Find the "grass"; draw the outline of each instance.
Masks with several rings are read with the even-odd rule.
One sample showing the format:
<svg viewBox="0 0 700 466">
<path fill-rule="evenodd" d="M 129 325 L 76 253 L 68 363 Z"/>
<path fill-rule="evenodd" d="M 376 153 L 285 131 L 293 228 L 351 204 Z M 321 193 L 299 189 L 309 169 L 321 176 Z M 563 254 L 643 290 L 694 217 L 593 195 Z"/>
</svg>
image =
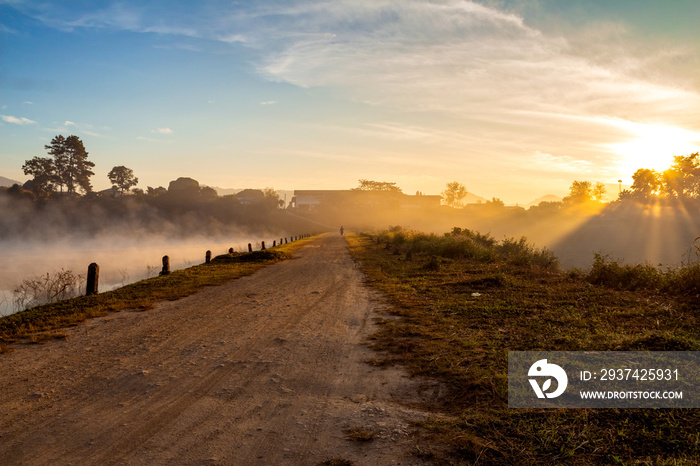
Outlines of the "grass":
<svg viewBox="0 0 700 466">
<path fill-rule="evenodd" d="M 356 442 L 369 442 L 375 439 L 376 435 L 376 432 L 364 429 L 359 427 L 345 429 L 344 434 L 346 435 L 346 439 Z"/>
<path fill-rule="evenodd" d="M 65 338 L 64 334 L 54 331 L 61 328 L 75 326 L 90 318 L 128 309 L 147 310 L 159 301 L 179 299 L 195 293 L 203 287 L 219 285 L 231 280 L 251 274 L 263 267 L 289 258 L 291 253 L 310 241 L 314 238 L 308 237 L 277 247 L 245 254 L 235 253 L 215 257 L 209 264 L 203 264 L 172 272 L 167 275 L 155 277 L 134 283 L 115 290 L 91 296 L 84 296 L 39 306 L 0 318 L 0 354 L 10 352 L 11 348 L 6 344 L 22 340 L 32 343 L 39 343 L 50 339 Z"/>
<path fill-rule="evenodd" d="M 686 296 L 697 297 L 700 293 L 700 262 L 686 264 L 678 268 L 669 268 L 665 270 L 649 264 L 637 264 L 633 265 L 621 264 L 607 256 L 595 254 L 594 262 L 586 278 L 592 283 L 620 290 L 648 290 L 657 291 L 682 297 Z"/>
<path fill-rule="evenodd" d="M 699 302 L 696 298 L 653 290 L 630 291 L 592 284 L 584 273 L 561 273 L 547 250 L 538 250 L 523 240 L 510 240 L 500 243 L 476 233 L 457 230 L 443 237 L 394 229 L 376 236 L 354 235 L 347 237 L 351 252 L 361 265 L 370 285 L 386 293 L 397 318 L 381 320 L 378 332 L 371 337 L 370 345 L 381 352 L 382 361 L 372 360 L 373 364 L 402 364 L 412 375 L 432 377 L 444 383 L 444 395 L 432 401 L 430 408 L 447 415 L 420 423 L 417 427 L 427 443 L 415 453 L 438 464 L 551 464 L 561 462 L 577 464 L 697 464 L 700 456 L 700 411 L 687 409 L 598 409 L 516 410 L 507 408 L 507 352 L 522 350 L 580 351 L 585 350 L 700 350 Z M 410 260 L 402 253 L 411 248 Z M 395 246 L 406 248 L 397 255 Z"/>
</svg>

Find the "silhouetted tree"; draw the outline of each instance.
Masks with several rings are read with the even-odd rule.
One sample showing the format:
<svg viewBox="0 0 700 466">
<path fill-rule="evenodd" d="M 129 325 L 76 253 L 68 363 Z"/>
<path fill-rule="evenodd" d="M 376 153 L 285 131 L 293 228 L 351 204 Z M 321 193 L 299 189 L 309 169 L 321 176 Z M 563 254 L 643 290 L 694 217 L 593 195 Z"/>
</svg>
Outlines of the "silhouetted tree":
<svg viewBox="0 0 700 466">
<path fill-rule="evenodd" d="M 633 175 L 633 183 L 631 187 L 631 197 L 640 200 L 648 200 L 656 196 L 659 192 L 662 186 L 661 175 L 653 169 L 642 168 L 637 170 Z"/>
<path fill-rule="evenodd" d="M 446 188 L 441 194 L 446 204 L 451 207 L 458 207 L 462 206 L 462 200 L 467 196 L 468 192 L 464 185 L 456 181 L 447 183 Z"/>
<path fill-rule="evenodd" d="M 590 181 L 577 181 L 579 180 L 573 182 L 569 189 L 569 195 L 564 197 L 562 201 L 566 204 L 578 204 L 588 202 L 592 200 L 593 194 L 592 185 Z"/>
<path fill-rule="evenodd" d="M 243 205 L 248 205 L 257 203 L 262 202 L 265 197 L 265 193 L 261 190 L 257 189 L 244 189 L 234 195 L 237 200 Z"/>
<path fill-rule="evenodd" d="M 35 193 L 29 190 L 28 190 L 16 183 L 8 188 L 0 187 L 0 191 L 5 190 L 7 194 L 17 198 L 22 198 L 30 200 L 35 200 L 36 198 Z"/>
<path fill-rule="evenodd" d="M 202 186 L 200 189 L 200 195 L 202 199 L 215 199 L 219 196 L 218 195 L 217 191 L 213 188 L 206 186 Z"/>
<path fill-rule="evenodd" d="M 371 191 L 384 191 L 396 193 L 402 193 L 402 190 L 397 186 L 395 182 L 382 182 L 363 179 L 359 179 L 359 186 L 354 190 Z"/>
<path fill-rule="evenodd" d="M 94 163 L 87 160 L 88 154 L 82 142 L 77 136 L 72 135 L 65 139 L 62 135 L 57 135 L 45 148 L 53 157 L 53 162 L 56 180 L 62 191 L 65 185 L 68 193 L 74 193 L 78 187 L 84 192 L 90 192 L 92 189 L 89 178 L 95 174 L 90 169 L 94 167 Z"/>
<path fill-rule="evenodd" d="M 275 208 L 284 207 L 284 202 L 279 196 L 274 188 L 268 187 L 263 190 L 263 191 L 266 202 L 271 206 L 274 206 Z"/>
<path fill-rule="evenodd" d="M 54 164 L 52 158 L 35 157 L 30 160 L 25 161 L 25 163 L 22 167 L 24 174 L 33 176 L 33 180 L 26 187 L 37 194 L 41 193 L 54 191 L 57 180 Z"/>
<path fill-rule="evenodd" d="M 200 187 L 199 182 L 191 178 L 187 177 L 181 177 L 177 179 L 170 182 L 167 190 L 169 194 L 188 195 L 195 195 L 199 193 Z"/>
<path fill-rule="evenodd" d="M 504 207 L 504 203 L 500 198 L 492 197 L 492 200 L 486 202 L 486 205 L 490 207 L 496 207 L 500 208 Z"/>
<path fill-rule="evenodd" d="M 233 196 L 242 206 L 255 206 L 255 208 L 262 212 L 271 211 L 283 206 L 284 202 L 279 197 L 275 189 L 268 187 L 263 190 L 255 189 L 244 189 Z"/>
<path fill-rule="evenodd" d="M 148 186 L 147 188 L 147 192 L 146 192 L 148 196 L 156 197 L 160 195 L 164 194 L 168 192 L 167 189 L 161 186 L 155 188 Z"/>
<path fill-rule="evenodd" d="M 664 191 L 669 197 L 676 198 L 700 197 L 700 153 L 696 153 L 685 156 L 674 156 L 674 162 L 670 169 L 663 172 L 663 187 Z"/>
<path fill-rule="evenodd" d="M 593 188 L 592 189 L 592 198 L 597 201 L 601 202 L 605 196 L 607 190 L 604 184 L 600 182 L 596 182 Z"/>
<path fill-rule="evenodd" d="M 107 175 L 110 181 L 115 188 L 120 190 L 121 195 L 122 194 L 138 184 L 138 178 L 135 177 L 133 170 L 123 166 L 115 166 Z"/>
</svg>

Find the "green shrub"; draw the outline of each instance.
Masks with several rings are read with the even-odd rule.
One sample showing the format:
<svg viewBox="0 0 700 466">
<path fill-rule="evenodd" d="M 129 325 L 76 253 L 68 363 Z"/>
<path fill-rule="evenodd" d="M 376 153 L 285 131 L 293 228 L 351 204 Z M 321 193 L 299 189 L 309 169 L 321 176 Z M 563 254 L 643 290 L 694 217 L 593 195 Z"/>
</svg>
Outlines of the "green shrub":
<svg viewBox="0 0 700 466">
<path fill-rule="evenodd" d="M 668 276 L 663 285 L 664 291 L 674 294 L 681 295 L 696 295 L 700 294 L 700 264 L 693 264 L 684 266 L 676 270 L 668 272 Z"/>
<path fill-rule="evenodd" d="M 700 264 L 684 265 L 676 269 L 662 270 L 649 264 L 623 265 L 613 260 L 607 255 L 595 254 L 594 262 L 586 277 L 587 281 L 593 284 L 600 285 L 619 290 L 652 290 L 661 291 L 675 295 L 700 295 Z"/>
<path fill-rule="evenodd" d="M 664 273 L 657 268 L 649 264 L 626 265 L 622 265 L 616 261 L 610 259 L 610 255 L 604 255 L 597 253 L 594 256 L 594 262 L 586 278 L 590 283 L 620 290 L 658 289 L 664 279 Z"/>
<path fill-rule="evenodd" d="M 394 227 L 377 235 L 381 241 L 389 244 L 400 245 L 405 248 L 409 248 L 413 253 L 450 259 L 468 259 L 486 263 L 504 261 L 519 266 L 535 266 L 551 270 L 558 270 L 559 264 L 555 255 L 547 248 L 539 249 L 528 243 L 525 237 L 519 239 L 507 238 L 500 243 L 488 234 L 482 234 L 471 230 L 454 227 L 452 231 L 441 236 L 406 230 L 402 230 L 398 227 Z"/>
</svg>

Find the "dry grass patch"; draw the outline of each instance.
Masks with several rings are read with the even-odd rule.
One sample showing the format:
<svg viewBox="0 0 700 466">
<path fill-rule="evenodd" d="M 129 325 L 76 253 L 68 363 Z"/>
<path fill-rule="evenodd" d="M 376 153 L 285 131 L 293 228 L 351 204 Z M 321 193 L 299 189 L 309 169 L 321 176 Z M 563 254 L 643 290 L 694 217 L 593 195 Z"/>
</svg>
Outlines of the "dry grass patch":
<svg viewBox="0 0 700 466">
<path fill-rule="evenodd" d="M 377 432 L 358 427 L 345 429 L 344 433 L 347 439 L 351 441 L 358 442 L 368 442 L 372 441 L 376 438 Z"/>
<path fill-rule="evenodd" d="M 657 292 L 617 290 L 591 284 L 583 274 L 561 273 L 549 254 L 540 252 L 523 241 L 510 241 L 504 246 L 478 234 L 445 240 L 440 237 L 395 230 L 378 236 L 361 235 L 348 237 L 351 253 L 360 263 L 370 285 L 383 291 L 391 301 L 392 311 L 400 319 L 379 321 L 379 330 L 368 343 L 379 352 L 384 362 L 404 365 L 411 374 L 439 379 L 448 389 L 429 407 L 449 416 L 420 423 L 420 432 L 433 443 L 423 451 L 437 462 L 500 464 L 544 464 L 562 462 L 581 464 L 633 463 L 652 464 L 668 461 L 686 465 L 700 461 L 700 412 L 696 410 L 616 410 L 612 409 L 582 410 L 514 410 L 507 407 L 507 352 L 527 350 L 581 351 L 586 350 L 700 350 L 700 301 Z M 409 260 L 386 249 L 387 242 L 404 246 L 422 242 Z"/>
</svg>

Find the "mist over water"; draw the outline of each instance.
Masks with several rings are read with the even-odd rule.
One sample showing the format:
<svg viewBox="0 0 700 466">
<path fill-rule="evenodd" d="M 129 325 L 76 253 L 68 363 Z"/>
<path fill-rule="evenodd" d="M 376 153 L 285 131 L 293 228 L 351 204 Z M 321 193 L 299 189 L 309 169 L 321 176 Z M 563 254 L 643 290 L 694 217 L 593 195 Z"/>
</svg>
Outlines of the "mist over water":
<svg viewBox="0 0 700 466">
<path fill-rule="evenodd" d="M 93 195 L 85 196 L 54 194 L 48 197 L 38 197 L 25 189 L 0 190 L 0 248 L 2 260 L 0 264 L 0 314 L 16 311 L 13 307 L 14 289 L 26 279 L 43 276 L 64 270 L 82 276 L 80 284 L 84 291 L 87 266 L 94 261 L 100 266 L 99 291 L 103 292 L 159 273 L 162 268 L 162 256 L 169 255 L 171 270 L 204 263 L 206 250 L 210 250 L 213 257 L 228 252 L 229 248 L 239 251 L 247 250 L 248 243 L 259 250 L 261 240 L 269 244 L 286 236 L 309 232 L 309 221 L 289 214 L 280 208 L 282 203 L 274 191 L 249 190 L 246 196 L 218 196 L 213 189 L 200 187 L 197 181 L 187 178 L 178 178 L 169 188 L 150 195 L 145 194 L 116 197 Z"/>
<path fill-rule="evenodd" d="M 3 260 L 0 264 L 0 316 L 17 311 L 13 302 L 13 289 L 27 278 L 62 270 L 70 270 L 77 275 L 81 275 L 81 286 L 84 291 L 86 273 L 89 264 L 95 262 L 100 266 L 99 277 L 99 291 L 103 292 L 156 275 L 162 270 L 162 256 L 169 255 L 171 271 L 203 263 L 206 251 L 211 249 L 212 257 L 227 253 L 229 248 L 239 251 L 246 251 L 249 241 L 255 249 L 259 249 L 261 239 L 268 244 L 283 235 L 275 237 L 272 233 L 256 236 L 242 234 L 235 236 L 201 236 L 173 239 L 162 236 L 140 236 L 108 235 L 87 239 L 59 239 L 50 242 L 18 239 L 0 241 L 0 247 L 3 252 Z"/>
</svg>

